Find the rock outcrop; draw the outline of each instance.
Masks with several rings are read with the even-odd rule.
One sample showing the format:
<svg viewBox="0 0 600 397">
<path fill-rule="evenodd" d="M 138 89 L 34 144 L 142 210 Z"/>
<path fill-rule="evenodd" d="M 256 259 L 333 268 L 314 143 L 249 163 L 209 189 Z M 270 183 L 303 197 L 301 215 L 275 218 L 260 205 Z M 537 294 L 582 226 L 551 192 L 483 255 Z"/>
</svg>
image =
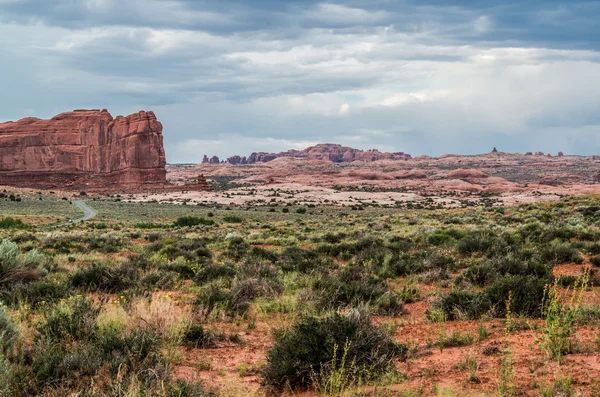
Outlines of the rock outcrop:
<svg viewBox="0 0 600 397">
<path fill-rule="evenodd" d="M 301 150 L 289 150 L 285 152 L 275 153 L 258 152 L 253 153 L 248 157 L 232 156 L 227 161 L 232 164 L 251 164 L 268 162 L 283 157 L 336 162 L 352 162 L 356 161 L 371 162 L 381 160 L 407 160 L 412 158 L 408 153 L 398 152 L 390 153 L 372 149 L 365 151 L 336 144 L 320 144 Z"/>
<path fill-rule="evenodd" d="M 238 155 L 234 155 L 234 156 L 228 158 L 227 161 L 228 163 L 233 164 L 247 164 L 247 158 L 244 156 L 242 157 Z"/>
<path fill-rule="evenodd" d="M 212 190 L 208 184 L 208 183 L 203 174 L 199 174 L 197 178 L 197 182 L 198 188 L 197 190 L 208 191 Z"/>
<path fill-rule="evenodd" d="M 0 185 L 43 188 L 114 190 L 147 188 L 164 186 L 166 182 L 166 162 L 162 132 L 163 127 L 153 112 L 141 111 L 126 117 L 120 116 L 113 118 L 107 110 L 77 110 L 60 114 L 49 120 L 30 118 L 0 124 Z"/>
</svg>

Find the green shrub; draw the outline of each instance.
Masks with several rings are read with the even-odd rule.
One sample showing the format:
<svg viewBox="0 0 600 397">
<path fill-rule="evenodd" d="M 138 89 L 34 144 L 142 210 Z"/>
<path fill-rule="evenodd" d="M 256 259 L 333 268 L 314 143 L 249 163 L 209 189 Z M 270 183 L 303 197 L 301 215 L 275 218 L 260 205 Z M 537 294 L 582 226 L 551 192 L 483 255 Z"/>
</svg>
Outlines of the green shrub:
<svg viewBox="0 0 600 397">
<path fill-rule="evenodd" d="M 183 227 L 188 227 L 200 225 L 205 225 L 210 226 L 215 224 L 214 220 L 209 220 L 192 216 L 184 216 L 176 219 L 173 223 L 174 226 Z"/>
<path fill-rule="evenodd" d="M 544 287 L 549 281 L 549 279 L 538 278 L 534 276 L 506 276 L 493 283 L 486 291 L 486 295 L 494 309 L 494 313 L 499 317 L 504 317 L 506 314 L 505 300 L 507 299 L 509 291 L 512 291 L 511 311 L 515 315 L 522 315 L 532 317 L 539 317 L 541 314 L 541 305 L 544 294 Z"/>
<path fill-rule="evenodd" d="M 175 379 L 177 380 L 171 382 L 166 385 L 165 397 L 217 397 L 214 393 L 206 391 L 203 386 L 199 383 L 188 383 L 180 379 Z"/>
<path fill-rule="evenodd" d="M 137 229 L 162 229 L 167 228 L 170 226 L 167 224 L 156 223 L 150 222 L 144 222 L 140 223 L 136 223 L 133 227 Z"/>
<path fill-rule="evenodd" d="M 247 252 L 249 249 L 249 245 L 240 237 L 234 237 L 229 240 L 228 247 L 226 253 L 227 256 L 232 258 L 236 260 L 240 260 Z"/>
<path fill-rule="evenodd" d="M 600 267 L 600 255 L 590 256 L 589 260 L 592 265 L 596 267 Z"/>
<path fill-rule="evenodd" d="M 43 314 L 43 318 L 38 328 L 39 333 L 51 340 L 56 341 L 62 341 L 64 338 L 69 337 L 75 340 L 86 339 L 92 336 L 96 317 L 101 309 L 86 297 L 75 296 L 71 298 L 47 309 Z"/>
<path fill-rule="evenodd" d="M 508 275 L 498 279 L 484 291 L 471 293 L 462 291 L 453 291 L 439 300 L 435 305 L 444 312 L 448 320 L 465 319 L 476 319 L 489 312 L 500 318 L 505 316 L 505 304 L 509 291 L 512 291 L 511 309 L 513 314 L 534 317 L 539 317 L 541 313 L 541 304 L 544 292 L 544 287 L 549 280 L 532 276 Z"/>
<path fill-rule="evenodd" d="M 11 217 L 7 217 L 0 220 L 0 229 L 29 229 L 32 227 L 29 225 L 25 224 L 22 220 L 17 218 L 17 219 Z"/>
<path fill-rule="evenodd" d="M 570 243 L 554 243 L 542 249 L 540 253 L 540 257 L 542 261 L 548 262 L 552 264 L 559 264 L 566 263 L 570 262 L 581 263 L 583 260 L 578 250 L 573 247 Z"/>
<path fill-rule="evenodd" d="M 303 317 L 287 330 L 277 332 L 275 344 L 267 355 L 267 363 L 262 372 L 263 383 L 276 389 L 282 389 L 288 386 L 292 388 L 309 385 L 322 373 L 321 369 L 330 363 L 334 356 L 338 365 L 342 358 L 341 352 L 346 346 L 345 356 L 347 361 L 354 363 L 352 373 L 348 374 L 350 380 L 371 380 L 394 369 L 393 358 L 404 358 L 407 351 L 405 346 L 395 344 L 387 333 L 372 324 L 367 315 L 354 311 L 348 315 L 334 314 L 322 318 L 312 317 Z"/>
<path fill-rule="evenodd" d="M 16 325 L 12 321 L 5 307 L 0 304 L 0 358 L 2 358 L 4 353 L 5 355 L 9 349 L 11 349 L 16 340 L 18 336 L 18 331 Z M 1 380 L 0 383 L 1 386 Z"/>
<path fill-rule="evenodd" d="M 71 282 L 74 287 L 83 288 L 89 291 L 120 292 L 132 286 L 138 278 L 138 272 L 136 268 L 125 264 L 117 268 L 113 268 L 103 264 L 97 263 L 93 263 L 77 270 L 71 277 Z"/>
<path fill-rule="evenodd" d="M 229 223 L 242 223 L 243 221 L 244 220 L 240 217 L 236 216 L 225 216 L 223 219 L 224 222 Z"/>
<path fill-rule="evenodd" d="M 44 259 L 43 255 L 35 249 L 25 254 L 21 254 L 20 250 L 17 244 L 5 239 L 0 242 L 0 290 L 11 287 L 16 283 L 28 283 L 39 279 L 47 273 L 41 266 Z"/>
<path fill-rule="evenodd" d="M 278 263 L 283 271 L 288 272 L 293 272 L 295 271 L 303 273 L 307 273 L 316 269 L 321 270 L 325 270 L 332 267 L 332 262 L 326 257 L 312 250 L 308 250 L 295 247 L 287 247 L 281 254 Z"/>
<path fill-rule="evenodd" d="M 41 280 L 35 281 L 28 283 L 23 283 L 19 282 L 12 287 L 9 292 L 0 295 L 5 299 L 7 303 L 16 304 L 19 302 L 24 302 L 33 305 L 39 304 L 40 302 L 49 303 L 56 302 L 70 295 L 70 288 L 67 282 L 63 282 L 51 281 L 46 278 Z"/>
<path fill-rule="evenodd" d="M 477 232 L 472 232 L 464 236 L 458 243 L 457 249 L 460 254 L 467 255 L 471 255 L 475 253 L 485 253 L 493 247 L 497 243 L 497 239 L 488 232 L 482 231 L 475 231 Z"/>
<path fill-rule="evenodd" d="M 194 278 L 194 281 L 199 284 L 204 284 L 204 283 L 223 278 L 224 279 L 232 279 L 236 276 L 236 271 L 232 264 L 214 264 L 210 264 L 202 265 L 197 272 Z"/>
<path fill-rule="evenodd" d="M 491 306 L 490 301 L 484 293 L 470 293 L 462 291 L 451 291 L 450 293 L 439 300 L 434 306 L 434 307 L 442 310 L 447 320 L 470 319 L 477 319 L 487 312 Z"/>
</svg>

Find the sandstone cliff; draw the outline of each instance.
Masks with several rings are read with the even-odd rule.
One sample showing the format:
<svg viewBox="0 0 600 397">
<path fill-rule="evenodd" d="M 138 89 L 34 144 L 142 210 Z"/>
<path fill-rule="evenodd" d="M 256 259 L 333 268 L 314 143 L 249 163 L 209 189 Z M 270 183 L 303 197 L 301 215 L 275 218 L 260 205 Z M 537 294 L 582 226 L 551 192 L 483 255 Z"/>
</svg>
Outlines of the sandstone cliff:
<svg viewBox="0 0 600 397">
<path fill-rule="evenodd" d="M 30 118 L 0 124 L 0 185 L 9 185 L 26 187 L 111 190 L 164 186 L 166 182 L 166 160 L 163 144 L 162 125 L 157 119 L 153 112 L 140 112 L 126 117 L 120 116 L 113 118 L 107 110 L 78 110 L 60 114 L 49 120 Z"/>
<path fill-rule="evenodd" d="M 226 160 L 232 164 L 250 164 L 268 162 L 280 157 L 297 158 L 302 158 L 310 160 L 319 160 L 335 162 L 352 162 L 356 161 L 371 162 L 381 160 L 406 160 L 411 159 L 411 155 L 401 152 L 390 153 L 386 152 L 381 152 L 375 149 L 365 151 L 336 144 L 320 144 L 301 150 L 289 150 L 285 152 L 275 153 L 258 152 L 252 153 L 248 158 L 235 155 Z"/>
</svg>

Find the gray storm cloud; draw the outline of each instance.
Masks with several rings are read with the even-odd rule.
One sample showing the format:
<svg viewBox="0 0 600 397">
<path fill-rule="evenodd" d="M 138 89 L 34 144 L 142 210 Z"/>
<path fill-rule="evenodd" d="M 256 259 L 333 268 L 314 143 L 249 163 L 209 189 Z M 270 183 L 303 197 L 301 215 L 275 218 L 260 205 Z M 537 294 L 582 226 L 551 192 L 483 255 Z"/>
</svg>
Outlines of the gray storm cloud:
<svg viewBox="0 0 600 397">
<path fill-rule="evenodd" d="M 506 151 L 542 151 L 588 154 L 600 152 L 599 80 L 600 63 L 600 28 L 595 22 L 600 15 L 600 4 L 582 1 L 550 1 L 538 6 L 516 2 L 488 2 L 486 7 L 467 0 L 450 5 L 436 1 L 372 2 L 329 2 L 295 1 L 285 3 L 228 1 L 216 6 L 213 2 L 129 0 L 46 1 L 0 0 L 0 82 L 4 94 L 0 99 L 0 120 L 12 120 L 27 116 L 49 117 L 62 111 L 81 107 L 108 108 L 114 113 L 129 113 L 143 108 L 155 110 L 165 126 L 165 142 L 169 162 L 199 162 L 203 153 L 224 156 L 258 151 L 276 151 L 321 142 L 334 142 L 359 147 L 432 154 L 486 152 L 494 146 Z"/>
</svg>

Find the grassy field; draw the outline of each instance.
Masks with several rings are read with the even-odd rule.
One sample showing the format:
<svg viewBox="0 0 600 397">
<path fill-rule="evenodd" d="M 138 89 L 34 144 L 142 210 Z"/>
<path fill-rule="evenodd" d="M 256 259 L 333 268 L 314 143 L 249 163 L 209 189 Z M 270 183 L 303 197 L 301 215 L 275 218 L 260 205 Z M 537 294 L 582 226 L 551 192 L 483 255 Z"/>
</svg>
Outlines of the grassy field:
<svg viewBox="0 0 600 397">
<path fill-rule="evenodd" d="M 70 218 L 76 218 L 83 215 L 83 212 L 66 200 L 50 198 L 45 198 L 41 200 L 30 198 L 24 198 L 19 201 L 12 201 L 7 198 L 0 199 L 0 215 L 26 217 L 40 217 L 47 221 L 53 222 L 56 221 L 63 221 Z"/>
<path fill-rule="evenodd" d="M 594 197 L 565 198 L 557 202 L 503 207 L 480 206 L 466 209 L 399 209 L 365 206 L 362 210 L 329 206 L 219 207 L 85 200 L 99 214 L 90 221 L 51 230 L 40 225 L 81 215 L 68 201 L 30 198 L 0 204 L 0 396 L 277 396 L 597 396 L 600 388 L 597 358 L 600 351 L 600 199 Z"/>
</svg>

